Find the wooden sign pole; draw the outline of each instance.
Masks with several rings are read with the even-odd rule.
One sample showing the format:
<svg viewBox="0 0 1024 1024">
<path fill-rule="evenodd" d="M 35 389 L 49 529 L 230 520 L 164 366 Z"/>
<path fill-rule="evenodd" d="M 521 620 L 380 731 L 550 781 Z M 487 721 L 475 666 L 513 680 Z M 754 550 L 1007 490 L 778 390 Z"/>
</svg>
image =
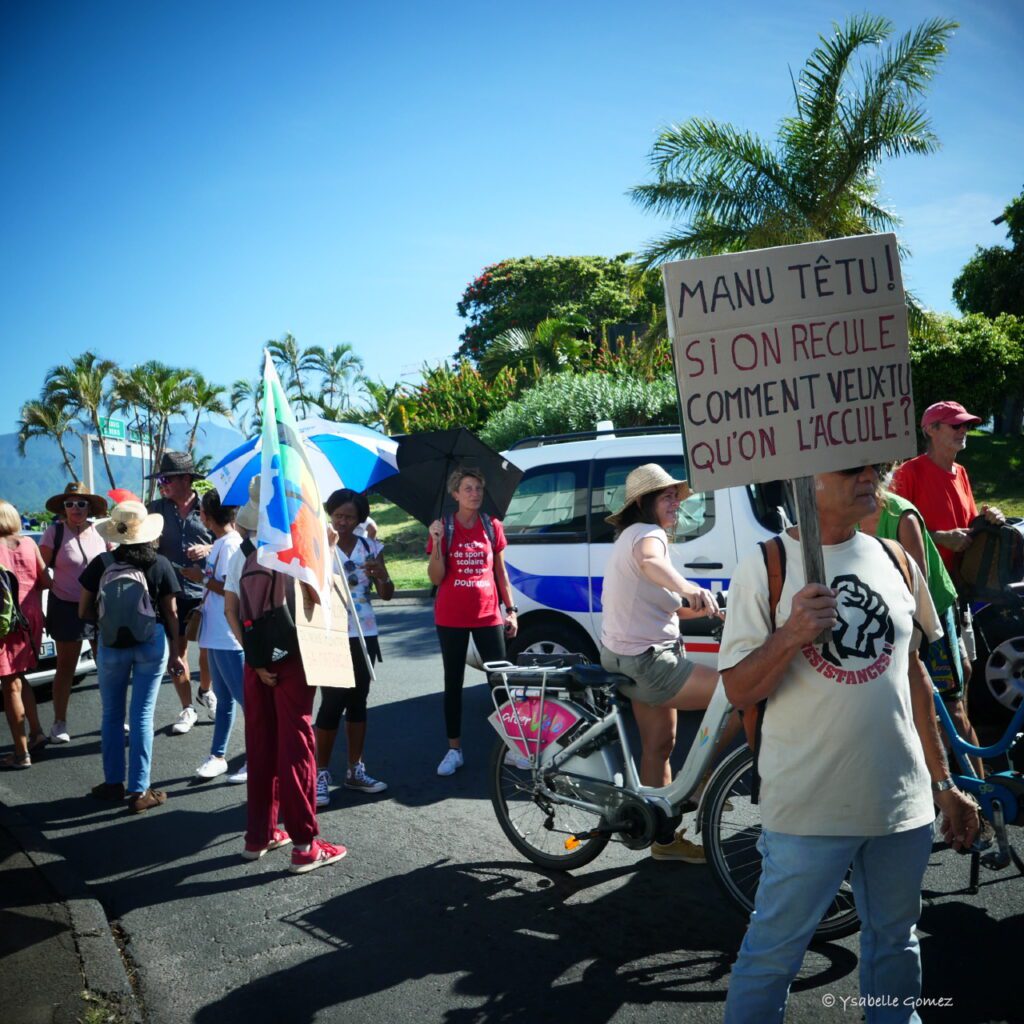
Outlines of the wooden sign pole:
<svg viewBox="0 0 1024 1024">
<path fill-rule="evenodd" d="M 806 583 L 817 583 L 827 585 L 816 503 L 814 478 L 810 475 L 793 479 L 797 514 Z M 831 638 L 831 631 L 824 628 L 814 642 L 823 645 Z"/>
</svg>

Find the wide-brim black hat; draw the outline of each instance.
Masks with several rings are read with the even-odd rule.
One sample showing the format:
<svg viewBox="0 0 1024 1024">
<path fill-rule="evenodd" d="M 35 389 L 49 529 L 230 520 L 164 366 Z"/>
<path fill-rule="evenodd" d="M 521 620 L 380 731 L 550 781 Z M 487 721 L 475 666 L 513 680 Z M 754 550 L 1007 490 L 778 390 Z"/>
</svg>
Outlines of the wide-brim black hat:
<svg viewBox="0 0 1024 1024">
<path fill-rule="evenodd" d="M 98 518 L 106 515 L 108 504 L 105 498 L 88 492 L 82 483 L 75 481 L 67 484 L 64 491 L 54 495 L 47 499 L 45 506 L 46 510 L 56 515 L 63 515 L 65 511 L 63 502 L 71 497 L 89 501 L 90 505 L 89 515 L 93 518 Z"/>
<path fill-rule="evenodd" d="M 159 469 L 154 473 L 147 475 L 147 479 L 154 478 L 187 475 L 193 478 L 202 478 L 202 474 L 197 471 L 191 455 L 186 452 L 169 451 L 164 453 L 161 459 Z"/>
</svg>

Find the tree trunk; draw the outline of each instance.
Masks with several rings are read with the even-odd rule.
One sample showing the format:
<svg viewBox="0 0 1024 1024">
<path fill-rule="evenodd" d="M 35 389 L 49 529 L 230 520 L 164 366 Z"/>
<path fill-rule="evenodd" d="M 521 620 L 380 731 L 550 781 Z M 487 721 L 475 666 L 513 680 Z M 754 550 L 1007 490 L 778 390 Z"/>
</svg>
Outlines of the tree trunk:
<svg viewBox="0 0 1024 1024">
<path fill-rule="evenodd" d="M 198 429 L 199 422 L 202 410 L 197 410 L 195 421 L 192 427 L 187 445 L 187 452 L 194 457 L 193 452 L 194 454 L 195 441 Z"/>
<path fill-rule="evenodd" d="M 71 462 L 67 451 L 64 445 L 62 435 L 56 435 L 55 438 L 57 442 L 65 465 L 71 480 L 77 483 L 80 482 L 78 477 Z"/>
<path fill-rule="evenodd" d="M 98 411 L 94 410 L 92 416 L 93 425 L 97 435 L 111 490 L 117 487 L 111 468 L 105 445 L 105 440 L 99 425 Z"/>
</svg>

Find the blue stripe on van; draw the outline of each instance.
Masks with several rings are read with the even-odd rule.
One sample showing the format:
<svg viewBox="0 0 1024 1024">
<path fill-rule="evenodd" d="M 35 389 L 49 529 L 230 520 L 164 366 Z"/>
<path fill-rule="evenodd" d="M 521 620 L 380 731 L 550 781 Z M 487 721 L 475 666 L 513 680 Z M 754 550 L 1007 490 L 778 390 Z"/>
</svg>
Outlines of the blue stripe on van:
<svg viewBox="0 0 1024 1024">
<path fill-rule="evenodd" d="M 537 603 L 557 611 L 584 613 L 590 611 L 589 587 L 590 581 L 587 577 L 528 574 L 506 561 L 506 565 L 512 585 L 524 595 Z M 603 588 L 603 578 L 593 578 L 593 612 L 602 612 L 601 596 Z M 714 584 L 720 584 L 722 589 L 726 589 L 729 581 L 723 578 L 703 578 L 690 577 L 692 583 L 712 590 Z"/>
</svg>

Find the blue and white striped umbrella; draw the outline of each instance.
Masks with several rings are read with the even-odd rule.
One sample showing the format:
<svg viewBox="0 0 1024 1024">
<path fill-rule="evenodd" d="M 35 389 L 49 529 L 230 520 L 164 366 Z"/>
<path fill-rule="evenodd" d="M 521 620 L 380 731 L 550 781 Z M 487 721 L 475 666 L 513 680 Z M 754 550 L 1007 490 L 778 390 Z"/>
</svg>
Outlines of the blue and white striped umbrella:
<svg viewBox="0 0 1024 1024">
<path fill-rule="evenodd" d="M 299 429 L 305 441 L 310 460 L 322 496 L 325 500 L 333 491 L 345 487 L 361 492 L 397 472 L 397 443 L 382 433 L 360 425 L 334 422 L 318 418 L 309 418 L 298 422 Z M 259 475 L 261 464 L 260 438 L 256 437 L 246 442 L 225 456 L 208 474 L 208 479 L 216 486 L 223 504 L 239 506 L 247 503 L 249 483 L 254 475 Z"/>
</svg>

